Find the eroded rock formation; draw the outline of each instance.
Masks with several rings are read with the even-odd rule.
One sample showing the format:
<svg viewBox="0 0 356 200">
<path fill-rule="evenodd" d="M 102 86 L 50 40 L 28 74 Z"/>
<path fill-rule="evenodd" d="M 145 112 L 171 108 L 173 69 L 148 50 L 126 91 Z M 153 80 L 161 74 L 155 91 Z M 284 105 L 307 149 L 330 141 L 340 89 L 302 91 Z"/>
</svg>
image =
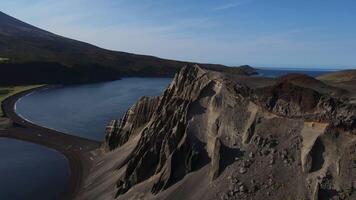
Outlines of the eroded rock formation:
<svg viewBox="0 0 356 200">
<path fill-rule="evenodd" d="M 332 198 L 347 199 L 355 198 L 356 178 L 356 142 L 355 127 L 356 107 L 348 101 L 347 97 L 335 96 L 346 92 L 333 87 L 328 88 L 320 82 L 321 91 L 316 80 L 309 77 L 295 75 L 271 81 L 265 81 L 261 79 L 230 75 L 201 69 L 197 66 L 187 66 L 181 70 L 161 96 L 154 98 L 143 97 L 130 109 L 121 120 L 114 120 L 108 125 L 103 157 L 124 156 L 105 172 L 115 174 L 114 178 L 104 180 L 114 183 L 112 197 L 120 199 L 138 198 L 157 199 L 308 199 L 328 199 Z M 302 84 L 306 80 L 316 85 L 308 87 Z M 88 189 L 98 187 L 89 185 Z M 327 91 L 334 91 L 333 95 Z"/>
</svg>

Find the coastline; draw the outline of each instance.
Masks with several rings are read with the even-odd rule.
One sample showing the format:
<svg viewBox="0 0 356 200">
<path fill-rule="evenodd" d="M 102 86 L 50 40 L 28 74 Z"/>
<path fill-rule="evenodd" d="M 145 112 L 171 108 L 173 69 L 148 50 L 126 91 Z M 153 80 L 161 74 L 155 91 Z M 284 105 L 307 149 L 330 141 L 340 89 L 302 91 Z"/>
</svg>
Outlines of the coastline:
<svg viewBox="0 0 356 200">
<path fill-rule="evenodd" d="M 93 156 L 90 152 L 100 146 L 100 142 L 60 132 L 56 130 L 40 126 L 26 120 L 16 113 L 15 106 L 17 101 L 21 98 L 37 90 L 47 89 L 52 86 L 43 86 L 41 87 L 35 88 L 15 94 L 5 99 L 2 103 L 1 107 L 3 110 L 5 117 L 11 120 L 12 126 L 6 130 L 0 130 L 0 137 L 4 137 L 16 139 L 41 145 L 55 150 L 63 154 L 69 162 L 70 172 L 69 182 L 67 192 L 62 197 L 62 199 L 75 199 L 75 198 L 83 185 L 83 180 L 89 172 L 92 162 Z"/>
</svg>

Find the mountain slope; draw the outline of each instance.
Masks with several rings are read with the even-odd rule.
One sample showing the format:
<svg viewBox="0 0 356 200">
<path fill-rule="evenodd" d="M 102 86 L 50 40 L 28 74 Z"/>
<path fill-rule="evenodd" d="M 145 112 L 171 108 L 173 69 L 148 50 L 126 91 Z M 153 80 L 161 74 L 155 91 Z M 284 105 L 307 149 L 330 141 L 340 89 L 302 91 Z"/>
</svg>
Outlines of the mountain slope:
<svg viewBox="0 0 356 200">
<path fill-rule="evenodd" d="M 349 92 L 349 96 L 354 104 L 356 104 L 356 71 L 355 69 L 353 70 L 345 70 L 334 72 L 328 73 L 317 77 L 317 79 L 329 85 L 330 85 L 341 88 Z"/>
<path fill-rule="evenodd" d="M 4 14 L 5 13 L 0 13 L 0 53 L 2 57 L 10 58 L 13 63 L 38 61 L 57 62 L 67 66 L 73 67 L 74 65 L 97 64 L 110 67 L 117 68 L 121 70 L 128 70 L 129 66 L 134 67 L 141 62 L 153 63 L 166 61 L 157 58 L 146 56 L 141 57 L 137 55 L 120 52 L 115 52 L 99 48 L 89 44 L 56 35 L 32 26 Z M 173 63 L 163 63 L 171 67 Z"/>
<path fill-rule="evenodd" d="M 323 81 L 336 82 L 343 82 L 356 81 L 356 69 L 352 69 L 354 70 L 345 70 L 334 72 L 329 73 L 322 75 L 316 78 Z"/>
<path fill-rule="evenodd" d="M 190 66 L 182 69 L 161 96 L 153 98 L 143 97 L 135 105 L 130 108 L 121 120 L 114 120 L 108 125 L 106 139 L 93 165 L 92 173 L 85 182 L 86 186 L 77 199 L 212 199 L 279 199 L 354 199 L 356 195 L 355 187 L 356 167 L 354 162 L 356 149 L 356 107 L 345 100 L 319 91 L 319 87 L 303 87 L 298 80 L 308 80 L 319 86 L 319 82 L 308 77 L 283 77 L 274 82 L 266 81 L 262 78 L 258 87 L 249 85 L 248 77 L 256 81 L 256 77 L 238 76 L 234 78 L 226 74 L 203 69 L 197 66 Z"/>
<path fill-rule="evenodd" d="M 163 59 L 151 56 L 139 55 L 121 52 L 107 50 L 82 42 L 63 37 L 43 30 L 18 20 L 1 12 L 0 13 L 0 63 L 0 67 L 3 72 L 0 80 L 4 83 L 9 82 L 25 82 L 22 77 L 16 77 L 20 74 L 24 74 L 23 69 L 31 66 L 31 70 L 26 70 L 27 76 L 27 82 L 39 81 L 44 78 L 43 82 L 50 80 L 54 80 L 54 82 L 63 82 L 69 75 L 69 82 L 75 80 L 75 77 L 82 77 L 82 81 L 109 80 L 124 76 L 173 76 L 175 72 L 183 66 L 186 62 Z M 203 64 L 204 67 L 221 70 L 227 67 L 220 65 Z M 73 67 L 78 69 L 73 72 Z M 60 74 L 56 77 L 52 74 Z M 87 74 L 95 74 L 90 76 Z"/>
</svg>

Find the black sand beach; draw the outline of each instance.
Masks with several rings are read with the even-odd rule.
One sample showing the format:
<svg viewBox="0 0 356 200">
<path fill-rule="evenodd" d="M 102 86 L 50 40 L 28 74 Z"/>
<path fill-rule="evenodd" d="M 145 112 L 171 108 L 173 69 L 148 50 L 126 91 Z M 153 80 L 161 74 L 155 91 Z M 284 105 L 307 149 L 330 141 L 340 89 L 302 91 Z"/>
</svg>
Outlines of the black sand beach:
<svg viewBox="0 0 356 200">
<path fill-rule="evenodd" d="M 63 199 L 71 199 L 75 198 L 83 183 L 83 179 L 89 172 L 93 156 L 90 151 L 99 147 L 100 142 L 70 135 L 43 127 L 37 125 L 25 120 L 15 112 L 15 104 L 18 99 L 34 91 L 34 90 L 43 89 L 43 87 L 39 88 L 33 89 L 16 94 L 3 101 L 2 108 L 5 115 L 7 117 L 12 121 L 13 125 L 7 130 L 0 130 L 0 137 L 12 138 L 42 145 L 56 150 L 65 155 L 68 160 L 70 168 L 70 179 L 68 191 L 63 197 Z"/>
</svg>

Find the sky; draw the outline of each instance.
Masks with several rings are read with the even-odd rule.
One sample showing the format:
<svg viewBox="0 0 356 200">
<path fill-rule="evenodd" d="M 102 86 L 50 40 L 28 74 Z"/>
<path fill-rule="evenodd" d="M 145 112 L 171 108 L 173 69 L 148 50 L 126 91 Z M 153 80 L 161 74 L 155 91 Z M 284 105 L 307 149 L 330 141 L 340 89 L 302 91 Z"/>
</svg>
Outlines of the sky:
<svg viewBox="0 0 356 200">
<path fill-rule="evenodd" d="M 87 42 L 108 49 L 156 56 L 166 58 L 198 62 L 217 63 L 234 66 L 246 64 L 260 67 L 323 68 L 356 68 L 356 0 L 350 0 L 99 0 L 0 0 L 0 10 L 23 21 L 60 35 Z"/>
</svg>

